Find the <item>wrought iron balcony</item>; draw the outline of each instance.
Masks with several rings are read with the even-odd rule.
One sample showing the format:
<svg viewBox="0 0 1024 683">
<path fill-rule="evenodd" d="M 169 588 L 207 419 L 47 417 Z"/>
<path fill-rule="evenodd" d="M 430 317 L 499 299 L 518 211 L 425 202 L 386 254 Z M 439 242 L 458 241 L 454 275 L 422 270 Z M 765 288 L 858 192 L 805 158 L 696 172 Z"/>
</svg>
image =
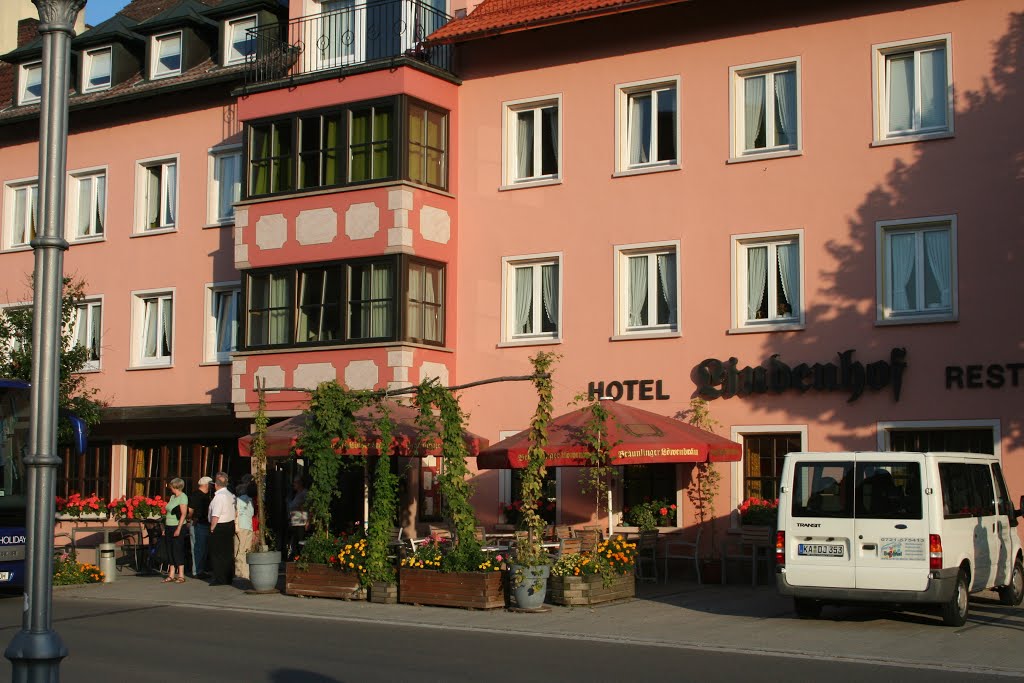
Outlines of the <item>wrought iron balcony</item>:
<svg viewBox="0 0 1024 683">
<path fill-rule="evenodd" d="M 451 46 L 424 46 L 424 39 L 449 21 L 450 17 L 433 6 L 432 0 L 334 0 L 322 3 L 323 11 L 319 14 L 298 18 L 285 23 L 261 26 L 248 31 L 249 53 L 247 60 L 246 85 L 253 85 L 327 71 L 340 71 L 364 65 L 389 64 L 402 57 L 417 60 L 445 71 L 451 72 Z"/>
</svg>

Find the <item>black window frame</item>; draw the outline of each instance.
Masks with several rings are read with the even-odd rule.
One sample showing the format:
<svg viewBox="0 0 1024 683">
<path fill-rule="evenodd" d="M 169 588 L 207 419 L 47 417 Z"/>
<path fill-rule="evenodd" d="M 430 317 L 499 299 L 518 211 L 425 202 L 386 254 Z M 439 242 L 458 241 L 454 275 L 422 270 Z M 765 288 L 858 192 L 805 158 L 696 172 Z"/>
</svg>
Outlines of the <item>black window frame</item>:
<svg viewBox="0 0 1024 683">
<path fill-rule="evenodd" d="M 401 281 L 403 320 L 403 339 L 417 343 L 432 345 L 443 345 L 445 337 L 447 285 L 446 278 L 446 268 L 444 263 L 409 257 L 405 260 L 405 264 L 401 270 Z M 411 329 L 411 317 L 408 312 L 414 301 L 410 294 L 411 289 L 410 284 L 413 268 L 436 268 L 439 272 L 439 287 L 438 300 L 436 304 L 420 300 L 414 302 L 423 308 L 435 306 L 438 310 L 438 320 L 439 340 L 433 340 L 413 333 Z M 426 318 L 422 310 L 420 320 L 422 325 Z"/>
<path fill-rule="evenodd" d="M 448 184 L 448 175 L 450 164 L 450 111 L 418 99 L 409 97 L 405 101 L 402 110 L 402 123 L 403 135 L 402 144 L 403 178 L 417 184 L 447 192 Z M 424 167 L 422 180 L 413 180 L 411 165 L 411 151 L 413 146 L 410 128 L 410 119 L 412 107 L 423 109 L 425 113 L 439 114 L 442 118 L 442 147 L 438 150 L 426 144 L 426 135 L 424 129 L 424 140 L 419 146 L 422 150 Z M 441 184 L 434 184 L 427 182 L 426 164 L 427 164 L 427 150 L 441 151 L 442 167 Z"/>
<path fill-rule="evenodd" d="M 296 268 L 293 313 L 293 328 L 291 336 L 293 343 L 303 345 L 311 343 L 336 343 L 343 338 L 345 333 L 344 314 L 344 281 L 342 272 L 344 267 L 338 264 L 319 264 L 312 266 L 301 265 Z M 303 303 L 302 298 L 304 277 L 314 273 L 319 273 L 325 282 L 332 272 L 336 270 L 338 299 L 333 304 L 337 321 L 336 331 L 338 336 L 334 339 L 325 339 L 321 338 L 299 342 L 300 316 L 304 308 L 319 308 L 320 321 L 331 304 L 325 303 L 322 297 L 319 304 L 312 305 Z M 322 324 L 321 331 L 318 336 L 322 337 Z"/>
<path fill-rule="evenodd" d="M 283 116 L 264 117 L 245 122 L 244 148 L 245 172 L 242 182 L 242 200 L 260 199 L 340 188 L 392 182 L 402 180 L 421 186 L 446 192 L 449 186 L 450 156 L 450 111 L 404 94 L 293 112 Z M 351 180 L 352 170 L 351 118 L 353 112 L 386 106 L 391 108 L 391 117 L 387 141 L 389 174 L 356 181 Z M 440 185 L 410 179 L 409 166 L 409 126 L 408 119 L 410 106 L 421 107 L 444 117 L 443 172 Z M 286 123 L 289 127 L 290 154 L 262 157 L 258 160 L 253 158 L 254 130 L 262 126 L 278 126 Z M 287 159 L 290 176 L 287 186 L 257 194 L 253 193 L 255 167 L 257 163 L 269 164 L 276 159 Z M 302 121 L 319 117 L 321 134 L 320 149 L 302 152 Z M 339 144 L 334 148 L 323 147 L 322 135 L 324 118 L 333 116 L 340 117 Z M 304 184 L 300 182 L 303 157 L 318 153 L 319 184 Z M 324 152 L 330 148 L 337 156 L 339 176 L 336 183 L 322 183 L 324 174 Z M 267 187 L 273 188 L 276 176 L 271 172 Z M 370 143 L 371 157 L 374 143 Z"/>
<path fill-rule="evenodd" d="M 242 270 L 242 299 L 244 307 L 241 318 L 240 351 L 267 350 L 384 343 L 390 344 L 408 342 L 431 346 L 443 347 L 445 343 L 447 312 L 447 263 L 403 254 L 389 254 L 378 256 Z M 352 269 L 372 263 L 389 263 L 391 270 L 391 297 L 392 334 L 381 337 L 352 337 L 350 326 L 350 301 L 349 280 Z M 319 269 L 337 269 L 341 278 L 340 299 L 341 333 L 339 339 L 331 340 L 298 341 L 299 284 L 302 273 Z M 253 279 L 273 274 L 286 274 L 289 285 L 288 339 L 284 343 L 252 345 L 250 337 L 252 312 L 250 305 Z M 427 340 L 411 336 L 408 329 L 408 282 L 410 268 L 421 265 L 440 270 L 441 280 L 440 311 L 440 340 Z"/>
</svg>

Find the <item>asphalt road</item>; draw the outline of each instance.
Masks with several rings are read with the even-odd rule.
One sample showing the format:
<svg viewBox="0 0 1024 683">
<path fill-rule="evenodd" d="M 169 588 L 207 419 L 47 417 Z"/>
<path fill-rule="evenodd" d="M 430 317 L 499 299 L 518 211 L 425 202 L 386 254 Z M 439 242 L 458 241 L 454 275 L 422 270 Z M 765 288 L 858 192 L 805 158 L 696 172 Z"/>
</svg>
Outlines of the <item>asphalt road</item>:
<svg viewBox="0 0 1024 683">
<path fill-rule="evenodd" d="M 601 640 L 555 636 L 535 637 L 441 627 L 400 626 L 211 609 L 123 602 L 111 605 L 62 599 L 58 593 L 54 598 L 55 627 L 72 654 L 60 666 L 63 681 L 269 682 L 350 683 L 376 681 L 452 682 L 555 681 L 756 681 L 903 682 L 1005 681 L 1008 677 L 943 671 L 941 662 L 925 669 L 900 666 L 897 652 L 890 666 L 834 660 L 825 652 L 819 657 L 799 657 L 743 652 L 740 642 L 735 652 L 707 651 L 685 647 L 624 645 Z M 20 626 L 20 598 L 0 599 L 0 640 L 7 643 Z M 10 669 L 0 669 L 1 681 Z"/>
</svg>

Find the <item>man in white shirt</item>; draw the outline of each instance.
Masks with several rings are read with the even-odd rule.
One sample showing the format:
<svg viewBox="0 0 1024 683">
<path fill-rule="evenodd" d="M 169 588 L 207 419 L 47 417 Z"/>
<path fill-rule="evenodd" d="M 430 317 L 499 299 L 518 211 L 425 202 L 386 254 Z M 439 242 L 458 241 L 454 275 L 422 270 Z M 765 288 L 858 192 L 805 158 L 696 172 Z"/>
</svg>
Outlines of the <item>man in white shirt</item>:
<svg viewBox="0 0 1024 683">
<path fill-rule="evenodd" d="M 233 578 L 233 547 L 235 531 L 235 497 L 228 489 L 229 478 L 226 472 L 218 472 L 215 476 L 215 494 L 209 508 L 210 530 L 209 551 L 212 574 L 210 585 L 230 585 Z"/>
</svg>

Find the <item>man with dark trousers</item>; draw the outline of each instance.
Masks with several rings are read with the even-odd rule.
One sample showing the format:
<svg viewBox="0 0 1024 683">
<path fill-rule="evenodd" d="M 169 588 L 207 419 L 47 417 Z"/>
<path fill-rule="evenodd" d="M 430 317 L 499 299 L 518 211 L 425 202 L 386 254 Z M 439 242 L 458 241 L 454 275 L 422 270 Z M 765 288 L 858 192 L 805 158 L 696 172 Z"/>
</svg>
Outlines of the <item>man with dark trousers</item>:
<svg viewBox="0 0 1024 683">
<path fill-rule="evenodd" d="M 209 507 L 212 497 L 211 486 L 213 479 L 208 476 L 203 476 L 198 481 L 198 489 L 188 495 L 189 507 L 189 516 L 192 525 L 190 531 L 193 568 L 193 576 L 199 578 L 208 573 L 208 546 L 210 534 Z"/>
<path fill-rule="evenodd" d="M 231 584 L 233 577 L 235 524 L 235 497 L 228 488 L 229 478 L 225 472 L 218 472 L 215 476 L 215 493 L 210 506 L 210 561 L 212 573 L 211 586 Z"/>
</svg>

